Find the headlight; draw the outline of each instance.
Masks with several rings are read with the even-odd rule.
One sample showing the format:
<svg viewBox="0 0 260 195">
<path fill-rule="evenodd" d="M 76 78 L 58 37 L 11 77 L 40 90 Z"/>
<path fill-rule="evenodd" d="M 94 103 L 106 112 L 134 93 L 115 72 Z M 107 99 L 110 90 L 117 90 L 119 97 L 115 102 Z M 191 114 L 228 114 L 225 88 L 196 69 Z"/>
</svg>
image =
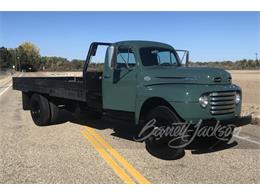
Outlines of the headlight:
<svg viewBox="0 0 260 195">
<path fill-rule="evenodd" d="M 240 103 L 241 99 L 241 94 L 238 92 L 236 92 L 235 99 L 235 103 L 238 104 Z"/>
<path fill-rule="evenodd" d="M 201 106 L 201 107 L 206 108 L 209 102 L 208 100 L 208 96 L 204 95 L 203 95 L 199 98 L 199 102 Z"/>
</svg>

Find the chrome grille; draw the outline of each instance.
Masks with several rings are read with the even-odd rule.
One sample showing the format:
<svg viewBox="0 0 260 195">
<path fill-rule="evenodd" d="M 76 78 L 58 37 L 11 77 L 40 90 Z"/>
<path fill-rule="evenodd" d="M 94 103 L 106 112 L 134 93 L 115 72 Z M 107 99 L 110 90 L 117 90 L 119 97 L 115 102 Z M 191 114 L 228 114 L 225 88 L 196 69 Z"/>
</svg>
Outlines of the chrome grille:
<svg viewBox="0 0 260 195">
<path fill-rule="evenodd" d="M 235 96 L 236 92 L 234 91 L 230 92 L 230 91 L 226 92 L 213 92 L 209 94 L 210 100 L 210 111 L 212 115 L 219 115 L 230 114 L 235 112 Z"/>
</svg>

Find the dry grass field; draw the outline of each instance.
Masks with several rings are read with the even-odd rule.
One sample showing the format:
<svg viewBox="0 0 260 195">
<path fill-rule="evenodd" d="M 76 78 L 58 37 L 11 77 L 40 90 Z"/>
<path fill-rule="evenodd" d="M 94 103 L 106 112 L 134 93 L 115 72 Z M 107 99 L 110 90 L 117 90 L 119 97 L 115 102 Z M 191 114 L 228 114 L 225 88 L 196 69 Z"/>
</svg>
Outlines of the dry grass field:
<svg viewBox="0 0 260 195">
<path fill-rule="evenodd" d="M 232 74 L 233 82 L 241 87 L 243 92 L 243 97 L 242 114 L 252 113 L 253 117 L 253 118 L 257 118 L 255 122 L 259 123 L 260 113 L 260 70 L 231 70 L 233 71 L 228 71 Z"/>
</svg>

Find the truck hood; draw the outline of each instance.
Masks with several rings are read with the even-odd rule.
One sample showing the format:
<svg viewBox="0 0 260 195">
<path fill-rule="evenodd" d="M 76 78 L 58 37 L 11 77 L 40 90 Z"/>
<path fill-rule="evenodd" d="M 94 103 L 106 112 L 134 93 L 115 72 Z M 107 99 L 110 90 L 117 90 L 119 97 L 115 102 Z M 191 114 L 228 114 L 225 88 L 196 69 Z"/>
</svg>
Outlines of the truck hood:
<svg viewBox="0 0 260 195">
<path fill-rule="evenodd" d="M 180 83 L 187 84 L 208 84 L 206 85 L 215 84 L 230 84 L 232 81 L 230 73 L 222 69 L 216 68 L 210 68 L 188 67 L 175 67 L 177 68 L 169 67 L 153 67 L 155 68 L 150 68 L 145 71 L 145 73 L 144 80 L 147 85 L 168 84 Z"/>
</svg>

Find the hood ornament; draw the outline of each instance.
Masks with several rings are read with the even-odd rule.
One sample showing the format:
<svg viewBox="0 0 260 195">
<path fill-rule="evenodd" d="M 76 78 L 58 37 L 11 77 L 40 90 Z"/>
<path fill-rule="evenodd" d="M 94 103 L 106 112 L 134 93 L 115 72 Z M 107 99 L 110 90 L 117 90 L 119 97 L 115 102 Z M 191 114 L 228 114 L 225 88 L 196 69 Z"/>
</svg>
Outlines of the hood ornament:
<svg viewBox="0 0 260 195">
<path fill-rule="evenodd" d="M 221 82 L 222 80 L 222 78 L 220 77 L 214 77 L 213 80 L 215 82 Z"/>
</svg>

